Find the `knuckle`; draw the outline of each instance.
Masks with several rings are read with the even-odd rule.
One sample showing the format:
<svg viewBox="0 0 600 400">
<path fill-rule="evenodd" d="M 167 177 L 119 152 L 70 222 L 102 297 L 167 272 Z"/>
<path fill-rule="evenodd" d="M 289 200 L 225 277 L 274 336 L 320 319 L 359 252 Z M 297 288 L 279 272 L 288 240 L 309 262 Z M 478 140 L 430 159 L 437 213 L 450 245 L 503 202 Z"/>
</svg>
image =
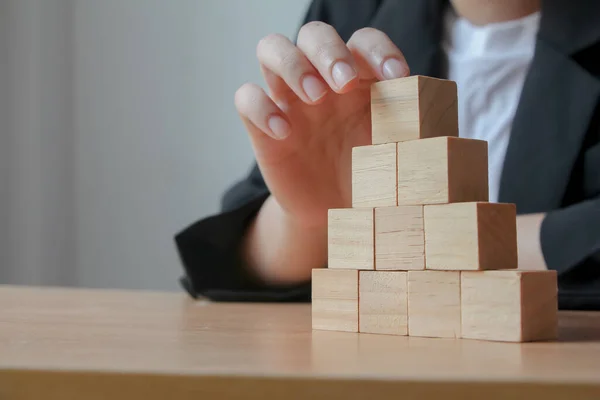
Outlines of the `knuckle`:
<svg viewBox="0 0 600 400">
<path fill-rule="evenodd" d="M 363 28 L 355 32 L 352 36 L 350 40 L 353 44 L 350 46 L 359 48 L 364 52 L 372 55 L 376 57 L 382 57 L 386 54 L 394 51 L 394 45 L 386 34 L 378 29 L 367 27 L 368 28 Z"/>
<path fill-rule="evenodd" d="M 333 30 L 334 28 L 330 25 L 324 22 L 318 21 L 312 21 L 303 25 L 298 33 L 302 32 L 307 33 L 313 32 L 319 30 Z"/>
<path fill-rule="evenodd" d="M 257 56 L 260 62 L 266 64 L 276 72 L 276 73 L 281 74 L 292 69 L 302 68 L 303 57 L 299 49 L 295 46 L 284 36 L 280 34 L 270 34 L 261 39 L 257 46 Z"/>
<path fill-rule="evenodd" d="M 313 40 L 320 35 L 324 34 L 336 33 L 335 28 L 328 24 L 323 22 L 317 21 L 309 22 L 301 27 L 298 33 L 298 44 L 304 44 Z"/>
<path fill-rule="evenodd" d="M 255 84 L 251 83 L 245 83 L 237 89 L 234 96 L 234 102 L 236 107 L 238 111 L 245 114 L 249 111 L 251 105 L 257 101 L 258 97 L 257 88 Z"/>
<path fill-rule="evenodd" d="M 353 34 L 349 40 L 351 42 L 355 45 L 363 48 L 368 50 L 374 48 L 381 48 L 385 46 L 388 42 L 388 36 L 383 32 L 374 28 L 369 27 L 365 28 L 362 28 L 358 30 Z"/>
<path fill-rule="evenodd" d="M 278 66 L 283 70 L 296 69 L 300 67 L 302 59 L 297 51 L 289 51 L 279 55 L 278 60 Z"/>
<path fill-rule="evenodd" d="M 330 55 L 339 53 L 342 49 L 339 42 L 333 39 L 329 39 L 320 42 L 315 45 L 314 52 L 313 56 L 324 61 L 326 61 L 333 57 Z"/>
<path fill-rule="evenodd" d="M 365 27 L 356 31 L 353 35 L 353 37 L 372 38 L 380 38 L 384 36 L 384 33 L 379 30 L 375 28 L 369 27 Z"/>
<path fill-rule="evenodd" d="M 257 56 L 261 57 L 260 56 L 267 52 L 279 43 L 286 39 L 284 36 L 278 33 L 272 33 L 267 35 L 260 39 L 257 45 L 256 50 Z"/>
<path fill-rule="evenodd" d="M 387 47 L 388 46 L 386 46 L 380 42 L 374 42 L 376 43 L 371 43 L 366 46 L 366 51 L 371 54 L 375 56 L 382 56 L 386 53 Z"/>
<path fill-rule="evenodd" d="M 312 59 L 317 59 L 324 63 L 330 63 L 332 58 L 337 58 L 347 50 L 345 44 L 341 39 L 333 26 L 319 21 L 306 23 L 301 29 L 298 36 L 298 47 L 304 51 L 304 53 Z"/>
</svg>

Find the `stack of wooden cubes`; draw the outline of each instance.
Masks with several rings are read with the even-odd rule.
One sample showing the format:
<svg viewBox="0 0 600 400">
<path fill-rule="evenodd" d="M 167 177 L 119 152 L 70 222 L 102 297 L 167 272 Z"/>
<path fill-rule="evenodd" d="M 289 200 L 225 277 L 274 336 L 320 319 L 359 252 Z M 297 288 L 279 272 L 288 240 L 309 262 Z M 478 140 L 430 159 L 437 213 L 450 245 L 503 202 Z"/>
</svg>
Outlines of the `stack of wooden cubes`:
<svg viewBox="0 0 600 400">
<path fill-rule="evenodd" d="M 442 338 L 462 338 L 518 342 L 555 339 L 557 332 L 557 279 L 555 271 L 518 271 L 516 208 L 514 204 L 490 203 L 488 196 L 488 150 L 486 141 L 459 138 L 456 82 L 421 76 L 374 83 L 371 90 L 372 144 L 354 148 L 352 154 L 352 208 L 328 210 L 328 267 L 312 270 L 312 329 Z"/>
</svg>

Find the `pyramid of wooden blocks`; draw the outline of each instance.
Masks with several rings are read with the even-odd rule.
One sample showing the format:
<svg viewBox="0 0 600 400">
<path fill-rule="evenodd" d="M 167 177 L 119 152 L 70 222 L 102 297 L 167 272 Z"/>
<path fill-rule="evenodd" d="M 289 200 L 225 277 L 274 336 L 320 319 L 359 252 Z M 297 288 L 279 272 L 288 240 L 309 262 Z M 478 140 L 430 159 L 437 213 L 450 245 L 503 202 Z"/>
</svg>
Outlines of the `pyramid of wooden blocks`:
<svg viewBox="0 0 600 400">
<path fill-rule="evenodd" d="M 330 209 L 328 215 L 328 267 L 312 270 L 312 329 L 372 334 L 519 342 L 553 340 L 557 334 L 557 277 L 555 271 L 518 271 L 516 208 L 514 204 L 488 202 L 488 150 L 486 141 L 458 138 L 457 85 L 451 81 L 421 76 L 374 83 L 371 92 L 372 140 L 370 145 L 357 147 L 352 150 L 352 204 L 350 208 Z"/>
</svg>

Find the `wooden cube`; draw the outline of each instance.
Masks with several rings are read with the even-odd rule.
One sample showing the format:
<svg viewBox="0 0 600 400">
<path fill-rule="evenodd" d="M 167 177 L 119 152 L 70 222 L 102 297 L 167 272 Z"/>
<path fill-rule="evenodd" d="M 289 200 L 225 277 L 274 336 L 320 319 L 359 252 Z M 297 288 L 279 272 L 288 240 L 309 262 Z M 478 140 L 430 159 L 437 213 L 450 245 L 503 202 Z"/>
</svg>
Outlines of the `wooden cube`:
<svg viewBox="0 0 600 400">
<path fill-rule="evenodd" d="M 396 207 L 389 207 L 375 208 L 375 270 L 421 270 L 425 268 L 425 244 L 423 214 L 423 206 L 400 206 Z"/>
<path fill-rule="evenodd" d="M 407 273 L 402 271 L 360 271 L 359 280 L 359 332 L 379 334 L 402 335 L 408 335 L 407 284 Z"/>
<path fill-rule="evenodd" d="M 458 137 L 458 131 L 457 85 L 453 81 L 422 76 L 412 76 L 410 77 L 378 82 L 371 86 L 372 144 L 390 143 L 441 136 Z"/>
<path fill-rule="evenodd" d="M 398 205 L 439 204 L 479 201 L 489 201 L 488 172 L 488 151 L 487 142 L 482 140 L 447 137 L 442 137 L 405 142 L 397 144 L 398 164 Z"/>
<path fill-rule="evenodd" d="M 361 146 L 352 148 L 352 207 L 396 206 L 397 201 L 397 182 L 396 178 L 397 160 L 397 147 L 395 143 L 370 146 Z"/>
<path fill-rule="evenodd" d="M 460 271 L 408 271 L 408 300 L 409 336 L 433 337 L 442 338 L 457 338 L 461 336 Z"/>
<path fill-rule="evenodd" d="M 488 271 L 474 272 L 461 272 L 461 282 L 462 334 L 463 338 L 497 341 L 522 342 L 534 341 L 553 340 L 557 338 L 558 313 L 557 290 L 557 276 L 556 271 Z"/>
<path fill-rule="evenodd" d="M 352 332 L 358 332 L 358 270 L 332 270 L 324 267 L 324 269 L 312 269 L 312 327 L 316 330 L 328 330 Z"/>
<path fill-rule="evenodd" d="M 328 213 L 328 267 L 342 269 L 357 269 L 370 270 L 374 269 L 374 208 L 349 208 L 347 209 L 330 209 Z"/>
<path fill-rule="evenodd" d="M 424 206 L 425 248 L 426 269 L 445 270 L 485 270 L 514 269 L 518 267 L 517 235 L 516 220 L 516 208 L 514 204 L 506 203 L 461 203 Z"/>
</svg>

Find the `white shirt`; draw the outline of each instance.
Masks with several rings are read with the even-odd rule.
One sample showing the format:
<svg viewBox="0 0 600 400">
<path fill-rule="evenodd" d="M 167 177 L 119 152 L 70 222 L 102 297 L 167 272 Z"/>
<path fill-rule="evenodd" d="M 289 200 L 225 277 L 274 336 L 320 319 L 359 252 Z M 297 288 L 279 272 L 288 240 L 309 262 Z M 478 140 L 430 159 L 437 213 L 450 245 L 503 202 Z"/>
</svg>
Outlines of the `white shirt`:
<svg viewBox="0 0 600 400">
<path fill-rule="evenodd" d="M 459 137 L 487 140 L 488 144 L 489 174 L 489 202 L 498 202 L 499 184 L 513 119 L 518 105 L 522 87 L 535 49 L 535 42 L 539 24 L 540 13 L 536 13 L 521 19 L 482 26 L 476 26 L 457 16 L 450 6 L 446 17 L 444 46 L 448 59 L 448 79 L 456 81 L 458 90 Z"/>
</svg>

